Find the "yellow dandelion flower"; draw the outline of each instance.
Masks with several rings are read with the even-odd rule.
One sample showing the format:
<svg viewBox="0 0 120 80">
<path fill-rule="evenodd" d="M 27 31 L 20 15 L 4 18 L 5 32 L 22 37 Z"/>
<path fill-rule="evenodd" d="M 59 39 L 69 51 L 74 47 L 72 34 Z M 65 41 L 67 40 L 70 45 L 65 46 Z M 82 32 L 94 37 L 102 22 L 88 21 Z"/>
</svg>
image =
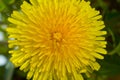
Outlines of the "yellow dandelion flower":
<svg viewBox="0 0 120 80">
<path fill-rule="evenodd" d="M 28 72 L 27 77 L 27 79 L 40 80 L 83 80 L 82 73 L 88 75 L 89 77 L 89 73 L 91 73 L 95 70 L 99 70 L 100 66 L 96 61 L 96 58 L 100 59 L 104 59 L 103 54 L 107 53 L 105 49 L 106 45 L 105 37 L 103 36 L 107 32 L 102 30 L 105 26 L 103 21 L 101 20 L 102 16 L 100 14 L 99 16 L 99 11 L 97 11 L 93 8 L 90 6 L 90 2 L 87 2 L 83 0 L 30 0 L 30 3 L 24 1 L 22 5 L 21 6 L 21 11 L 13 11 L 13 13 L 9 19 L 8 19 L 12 24 L 13 26 L 8 28 L 7 31 L 8 31 L 10 40 L 8 41 L 9 43 L 9 48 L 10 48 L 14 49 L 8 52 L 12 55 L 11 60 L 14 64 L 16 67 L 20 67 L 20 71 L 21 70 Z"/>
</svg>

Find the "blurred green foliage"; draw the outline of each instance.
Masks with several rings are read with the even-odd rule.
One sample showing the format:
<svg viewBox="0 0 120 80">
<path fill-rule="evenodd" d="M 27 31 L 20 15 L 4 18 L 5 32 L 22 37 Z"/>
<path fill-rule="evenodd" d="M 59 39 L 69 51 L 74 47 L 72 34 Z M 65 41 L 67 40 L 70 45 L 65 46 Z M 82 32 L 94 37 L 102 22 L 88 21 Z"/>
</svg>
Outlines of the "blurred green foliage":
<svg viewBox="0 0 120 80">
<path fill-rule="evenodd" d="M 91 6 L 97 8 L 95 9 L 100 10 L 101 14 L 103 15 L 103 19 L 105 23 L 106 27 L 105 30 L 107 30 L 108 34 L 106 35 L 106 39 L 108 43 L 107 46 L 108 55 L 106 55 L 104 60 L 98 60 L 98 61 L 101 65 L 101 69 L 98 71 L 93 73 L 91 77 L 91 78 L 85 80 L 120 80 L 120 47 L 120 0 L 88 0 L 91 2 Z M 26 73 L 24 73 L 18 69 L 13 70 L 14 68 L 13 66 L 9 61 L 10 54 L 9 56 L 8 51 L 9 50 L 7 40 L 8 40 L 7 36 L 6 27 L 8 26 L 9 22 L 7 20 L 8 16 L 9 17 L 13 10 L 19 10 L 20 8 L 20 6 L 24 0 L 0 0 L 0 34 L 2 31 L 3 35 L 2 34 L 3 38 L 4 39 L 0 40 L 0 54 L 5 55 L 8 60 L 8 61 L 5 66 L 0 66 L 0 80 L 25 80 Z M 26 0 L 28 1 L 30 0 Z M 13 72 L 13 76 L 12 74 Z M 117 77 L 114 77 L 115 76 Z"/>
</svg>

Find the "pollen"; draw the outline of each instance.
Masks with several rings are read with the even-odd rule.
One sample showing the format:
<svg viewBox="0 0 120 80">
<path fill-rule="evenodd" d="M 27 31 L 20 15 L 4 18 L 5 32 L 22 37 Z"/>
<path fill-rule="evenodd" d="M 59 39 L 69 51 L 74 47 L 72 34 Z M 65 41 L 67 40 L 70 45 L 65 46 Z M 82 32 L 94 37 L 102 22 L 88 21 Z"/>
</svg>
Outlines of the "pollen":
<svg viewBox="0 0 120 80">
<path fill-rule="evenodd" d="M 54 32 L 53 35 L 53 41 L 54 39 L 57 43 L 58 42 L 62 40 L 62 34 L 59 32 Z"/>
</svg>

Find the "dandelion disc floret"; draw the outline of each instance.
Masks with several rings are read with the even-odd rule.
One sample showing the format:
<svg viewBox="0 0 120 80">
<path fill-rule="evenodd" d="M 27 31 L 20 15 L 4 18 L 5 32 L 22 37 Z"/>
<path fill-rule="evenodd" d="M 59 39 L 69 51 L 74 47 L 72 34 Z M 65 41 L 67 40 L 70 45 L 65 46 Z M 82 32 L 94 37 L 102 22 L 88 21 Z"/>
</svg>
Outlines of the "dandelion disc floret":
<svg viewBox="0 0 120 80">
<path fill-rule="evenodd" d="M 82 73 L 87 75 L 87 76 L 95 70 L 99 70 L 100 66 L 96 61 L 96 57 L 98 59 L 104 59 L 103 54 L 107 53 L 105 49 L 106 45 L 105 37 L 103 36 L 107 32 L 102 30 L 105 26 L 103 21 L 101 20 L 102 16 L 100 14 L 99 16 L 99 11 L 97 11 L 93 8 L 90 5 L 90 3 L 83 0 L 30 0 L 30 3 L 24 1 L 22 5 L 21 6 L 21 11 L 13 11 L 13 13 L 9 19 L 8 19 L 12 24 L 12 26 L 7 29 L 9 36 L 9 48 L 12 48 L 12 50 L 8 52 L 11 54 L 11 59 L 10 59 L 14 64 L 16 67 L 20 67 L 20 71 L 21 70 L 28 72 L 27 77 L 27 79 L 40 80 L 83 80 Z"/>
</svg>

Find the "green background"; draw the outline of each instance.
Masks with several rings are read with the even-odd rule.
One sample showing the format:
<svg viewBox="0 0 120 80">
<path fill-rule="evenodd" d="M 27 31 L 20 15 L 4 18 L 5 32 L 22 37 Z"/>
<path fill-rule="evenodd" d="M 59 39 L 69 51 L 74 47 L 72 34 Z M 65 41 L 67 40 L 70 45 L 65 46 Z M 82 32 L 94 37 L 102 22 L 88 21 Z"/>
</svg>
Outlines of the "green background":
<svg viewBox="0 0 120 80">
<path fill-rule="evenodd" d="M 104 60 L 97 60 L 100 64 L 101 65 L 101 69 L 98 71 L 93 73 L 90 79 L 86 78 L 84 79 L 87 80 L 120 80 L 120 0 L 88 0 L 91 1 L 91 6 L 97 8 L 95 9 L 100 10 L 102 16 L 106 26 L 105 30 L 106 30 L 108 34 L 106 35 L 106 39 L 108 43 L 106 48 L 108 52 L 107 56 L 106 54 Z M 9 18 L 13 10 L 19 10 L 20 8 L 20 6 L 24 0 L 0 0 L 0 37 L 3 37 L 1 38 L 0 39 L 0 56 L 3 55 L 7 60 L 7 61 L 4 65 L 0 65 L 0 80 L 26 80 L 26 73 L 23 73 L 25 72 L 19 70 L 19 68 L 14 68 L 13 64 L 9 61 L 10 55 L 9 53 L 8 55 L 9 47 L 8 49 L 8 44 L 7 39 L 8 41 L 6 29 L 9 23 L 7 20 L 8 16 Z M 28 2 L 30 1 L 28 0 L 27 0 Z M 1 63 L 1 59 L 0 61 Z"/>
</svg>

